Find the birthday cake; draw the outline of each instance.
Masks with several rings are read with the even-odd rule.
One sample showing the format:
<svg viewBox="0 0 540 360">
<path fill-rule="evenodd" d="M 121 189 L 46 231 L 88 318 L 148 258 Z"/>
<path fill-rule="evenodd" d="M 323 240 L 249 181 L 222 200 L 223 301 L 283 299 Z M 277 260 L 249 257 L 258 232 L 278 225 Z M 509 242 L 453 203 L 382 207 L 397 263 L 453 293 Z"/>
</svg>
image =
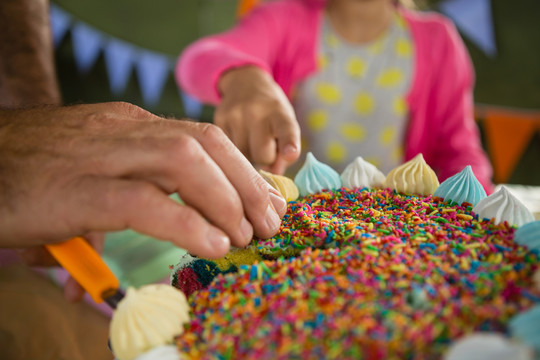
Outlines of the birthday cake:
<svg viewBox="0 0 540 360">
<path fill-rule="evenodd" d="M 504 188 L 488 197 L 469 166 L 440 185 L 435 175 L 420 155 L 384 176 L 372 165 L 359 158 L 340 175 L 308 154 L 306 162 L 293 181 L 266 173 L 262 175 L 290 201 L 279 233 L 271 239 L 255 239 L 247 249 L 234 249 L 223 259 L 211 260 L 185 256 L 173 269 L 171 283 L 189 297 L 190 319 L 175 339 L 174 351 L 189 359 L 441 359 L 534 359 L 534 352 L 540 353 L 540 293 L 539 274 L 540 224 L 525 207 Z M 151 351 L 166 351 L 160 347 Z"/>
</svg>

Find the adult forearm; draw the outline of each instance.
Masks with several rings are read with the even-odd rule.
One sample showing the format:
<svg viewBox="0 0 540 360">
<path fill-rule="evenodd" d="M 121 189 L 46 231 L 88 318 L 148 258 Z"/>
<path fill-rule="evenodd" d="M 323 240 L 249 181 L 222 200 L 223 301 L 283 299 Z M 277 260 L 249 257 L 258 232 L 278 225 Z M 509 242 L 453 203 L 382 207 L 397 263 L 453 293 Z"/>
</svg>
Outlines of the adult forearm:
<svg viewBox="0 0 540 360">
<path fill-rule="evenodd" d="M 0 106 L 14 108 L 30 106 L 40 104 L 58 104 L 62 101 L 57 82 L 53 58 L 53 50 L 48 11 L 48 0 L 1 0 L 0 5 Z"/>
</svg>

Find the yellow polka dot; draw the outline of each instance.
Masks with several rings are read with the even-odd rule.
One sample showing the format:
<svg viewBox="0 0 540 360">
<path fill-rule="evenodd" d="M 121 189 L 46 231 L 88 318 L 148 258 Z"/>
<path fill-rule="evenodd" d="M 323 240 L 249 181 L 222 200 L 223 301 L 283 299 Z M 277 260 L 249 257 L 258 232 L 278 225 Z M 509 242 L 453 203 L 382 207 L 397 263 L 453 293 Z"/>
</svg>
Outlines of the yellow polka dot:
<svg viewBox="0 0 540 360">
<path fill-rule="evenodd" d="M 396 41 L 395 46 L 395 50 L 398 56 L 402 57 L 406 57 L 410 56 L 411 52 L 411 44 L 409 40 L 405 38 L 400 38 Z"/>
<path fill-rule="evenodd" d="M 381 163 L 380 159 L 379 158 L 374 156 L 369 156 L 371 157 L 366 157 L 365 160 L 370 163 L 374 165 L 375 167 L 379 168 Z"/>
<path fill-rule="evenodd" d="M 364 140 L 366 135 L 366 131 L 364 127 L 362 125 L 355 123 L 346 123 L 341 126 L 340 131 L 343 137 L 348 140 L 354 142 L 360 142 Z"/>
<path fill-rule="evenodd" d="M 339 89 L 335 85 L 328 83 L 320 83 L 316 85 L 316 92 L 320 99 L 324 102 L 330 104 L 335 104 L 340 101 L 341 97 L 341 93 Z"/>
<path fill-rule="evenodd" d="M 401 146 L 398 146 L 392 150 L 391 156 L 394 161 L 398 163 L 402 163 L 403 161 L 403 150 Z"/>
<path fill-rule="evenodd" d="M 375 106 L 375 101 L 371 95 L 366 92 L 360 92 L 356 97 L 354 101 L 354 107 L 357 112 L 361 115 L 368 115 L 372 113 Z"/>
<path fill-rule="evenodd" d="M 331 161 L 336 163 L 340 163 L 344 161 L 347 155 L 347 151 L 343 144 L 339 143 L 341 142 L 332 141 L 327 145 L 326 152 L 326 157 Z"/>
<path fill-rule="evenodd" d="M 351 57 L 347 64 L 347 73 L 352 77 L 360 77 L 364 76 L 367 67 L 366 62 L 362 59 L 358 57 Z"/>
<path fill-rule="evenodd" d="M 396 86 L 402 81 L 403 77 L 401 70 L 394 68 L 390 68 L 380 73 L 377 79 L 377 84 L 382 87 L 386 88 L 390 88 Z"/>
<path fill-rule="evenodd" d="M 330 34 L 326 36 L 326 41 L 327 45 L 331 47 L 331 48 L 335 48 L 339 46 L 339 41 L 337 37 L 331 34 Z"/>
<path fill-rule="evenodd" d="M 407 104 L 404 98 L 400 96 L 398 96 L 394 98 L 392 106 L 393 112 L 399 116 L 406 114 L 407 110 Z"/>
<path fill-rule="evenodd" d="M 322 110 L 316 110 L 308 114 L 307 119 L 307 124 L 310 129 L 314 131 L 320 131 L 324 129 L 327 125 L 328 123 L 328 115 L 326 111 Z"/>
<path fill-rule="evenodd" d="M 384 127 L 380 134 L 380 135 L 379 139 L 381 144 L 386 146 L 395 141 L 396 132 L 395 127 L 391 126 L 387 126 L 385 127 Z"/>
<path fill-rule="evenodd" d="M 321 69 L 325 69 L 327 67 L 328 63 L 328 59 L 326 55 L 321 54 L 318 59 L 318 68 Z"/>
</svg>

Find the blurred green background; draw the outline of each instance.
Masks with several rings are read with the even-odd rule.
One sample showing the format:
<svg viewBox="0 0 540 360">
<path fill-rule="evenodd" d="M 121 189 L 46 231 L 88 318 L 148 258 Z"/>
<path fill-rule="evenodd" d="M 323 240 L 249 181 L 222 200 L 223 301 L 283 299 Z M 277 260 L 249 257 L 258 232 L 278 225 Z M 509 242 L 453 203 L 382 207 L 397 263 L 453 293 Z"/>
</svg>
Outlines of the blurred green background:
<svg viewBox="0 0 540 360">
<path fill-rule="evenodd" d="M 224 30 L 231 26 L 235 20 L 236 0 L 186 0 L 182 1 L 166 0 L 149 1 L 143 0 L 54 0 L 53 2 L 75 18 L 109 35 L 143 48 L 177 57 L 184 47 L 199 37 Z M 540 0 L 492 0 L 492 8 L 498 54 L 493 58 L 489 58 L 464 37 L 465 42 L 468 47 L 475 66 L 477 81 L 475 91 L 475 99 L 477 103 L 540 111 L 540 27 L 538 19 L 540 12 Z M 160 101 L 155 107 L 144 106 L 134 71 L 125 92 L 120 96 L 113 96 L 109 89 L 103 54 L 89 73 L 82 75 L 78 73 L 73 57 L 70 33 L 68 33 L 56 51 L 57 68 L 65 103 L 93 102 L 121 100 L 137 104 L 155 113 L 167 116 L 181 117 L 185 115 L 176 85 L 171 72 Z M 508 182 L 521 184 L 540 185 L 540 136 L 538 130 Z M 213 108 L 205 106 L 201 121 L 212 121 Z M 425 1 L 423 6 L 436 8 L 436 1 Z"/>
</svg>

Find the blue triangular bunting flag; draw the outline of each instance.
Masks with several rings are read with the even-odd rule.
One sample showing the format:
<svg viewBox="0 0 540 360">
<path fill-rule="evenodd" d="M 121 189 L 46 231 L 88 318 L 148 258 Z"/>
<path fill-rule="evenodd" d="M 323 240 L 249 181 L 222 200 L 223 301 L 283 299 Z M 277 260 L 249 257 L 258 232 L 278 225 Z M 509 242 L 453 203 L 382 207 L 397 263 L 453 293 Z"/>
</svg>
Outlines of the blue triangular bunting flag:
<svg viewBox="0 0 540 360">
<path fill-rule="evenodd" d="M 185 93 L 181 91 L 180 90 L 180 94 L 182 102 L 184 108 L 184 112 L 187 117 L 194 119 L 199 119 L 202 113 L 203 108 L 203 104 L 196 99 Z"/>
<path fill-rule="evenodd" d="M 119 95 L 124 91 L 130 76 L 133 64 L 133 60 L 136 56 L 137 51 L 135 47 L 123 41 L 115 39 L 110 39 L 104 48 L 104 55 L 111 91 L 115 95 Z"/>
<path fill-rule="evenodd" d="M 73 47 L 73 53 L 78 71 L 86 74 L 94 65 L 101 50 L 104 50 L 104 55 L 111 91 L 114 95 L 119 95 L 124 91 L 131 74 L 131 70 L 135 64 L 142 95 L 144 102 L 149 105 L 156 105 L 159 101 L 174 61 L 170 56 L 139 48 L 128 43 L 106 35 L 92 27 L 80 21 L 74 21 L 72 16 L 57 6 L 51 4 L 50 11 L 50 18 L 54 42 L 55 46 L 59 45 L 66 33 L 71 27 Z M 200 116 L 202 109 L 202 104 L 198 103 L 195 99 L 182 97 L 187 116 L 195 118 Z"/>
<path fill-rule="evenodd" d="M 491 0 L 447 0 L 438 5 L 441 11 L 452 19 L 461 32 L 486 54 L 491 57 L 495 56 L 497 51 L 496 46 L 491 7 Z"/>
<path fill-rule="evenodd" d="M 137 74 L 144 102 L 149 105 L 156 105 L 160 99 L 163 89 L 172 66 L 171 67 L 172 62 L 167 56 L 148 51 L 143 51 L 140 55 L 139 59 L 137 61 Z"/>
<path fill-rule="evenodd" d="M 91 69 L 97 59 L 103 44 L 103 35 L 89 26 L 83 23 L 77 23 L 72 27 L 73 48 L 76 64 L 80 72 L 85 73 Z"/>
<path fill-rule="evenodd" d="M 56 47 L 60 44 L 69 28 L 71 24 L 71 16 L 61 9 L 51 3 L 50 10 L 50 17 L 51 29 L 53 40 L 54 47 Z"/>
</svg>

